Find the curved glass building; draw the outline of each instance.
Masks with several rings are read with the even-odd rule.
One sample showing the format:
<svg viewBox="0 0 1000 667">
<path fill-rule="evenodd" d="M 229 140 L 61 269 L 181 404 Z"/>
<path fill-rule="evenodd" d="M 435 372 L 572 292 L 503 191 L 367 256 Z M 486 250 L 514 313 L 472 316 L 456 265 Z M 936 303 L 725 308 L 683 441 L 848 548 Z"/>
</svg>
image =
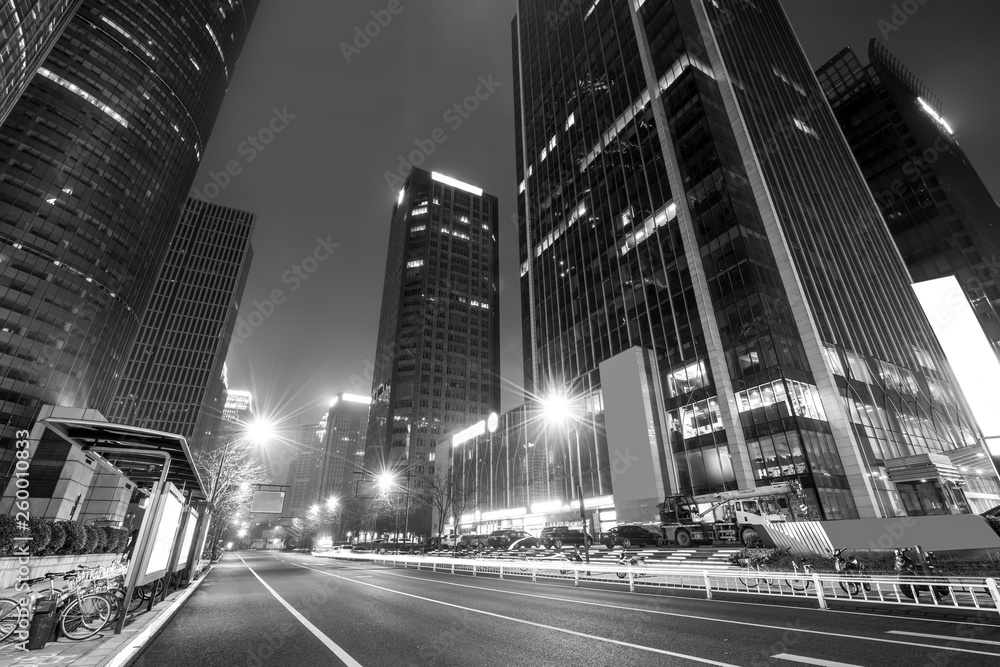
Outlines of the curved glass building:
<svg viewBox="0 0 1000 667">
<path fill-rule="evenodd" d="M 190 188 L 258 4 L 256 0 L 196 3 L 168 0 L 135 3 L 122 0 L 85 0 L 11 111 L 0 132 L 0 425 L 5 444 L 17 429 L 29 427 L 41 404 L 106 409 L 117 373 L 128 352 Z"/>
</svg>

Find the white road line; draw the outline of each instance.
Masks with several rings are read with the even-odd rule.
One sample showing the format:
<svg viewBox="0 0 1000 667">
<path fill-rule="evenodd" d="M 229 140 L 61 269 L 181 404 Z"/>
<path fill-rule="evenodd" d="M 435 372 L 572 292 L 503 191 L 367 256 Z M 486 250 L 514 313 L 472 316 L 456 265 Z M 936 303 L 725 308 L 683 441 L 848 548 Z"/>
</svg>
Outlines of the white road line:
<svg viewBox="0 0 1000 667">
<path fill-rule="evenodd" d="M 775 626 L 758 623 L 655 610 L 574 599 L 504 590 L 495 588 L 470 585 L 412 576 L 386 571 L 385 575 L 439 584 L 533 598 L 627 611 L 632 611 L 658 615 L 769 629 L 875 642 L 897 644 L 916 647 L 993 656 L 998 653 L 971 650 L 954 647 L 936 646 L 927 644 L 880 638 L 845 634 L 783 626 Z M 301 567 L 332 576 L 336 575 L 297 564 Z"/>
<path fill-rule="evenodd" d="M 549 625 L 543 624 L 463 606 L 420 596 L 364 582 L 308 567 L 300 564 L 299 567 L 329 576 L 356 583 L 399 595 L 449 607 L 548 630 L 603 642 L 658 654 L 685 659 L 704 664 L 715 665 L 719 667 L 739 667 L 731 663 L 720 662 L 709 659 L 665 650 L 598 636 Z"/>
<path fill-rule="evenodd" d="M 891 630 L 886 632 L 888 634 L 905 635 L 909 636 L 920 637 L 935 639 L 940 639 L 950 641 L 977 643 L 996 646 L 1000 646 L 1000 641 L 996 641 L 940 635 L 936 635 L 902 631 Z"/>
<path fill-rule="evenodd" d="M 344 650 L 314 625 L 286 601 L 253 570 L 239 554 L 236 554 L 248 569 L 273 596 L 305 627 L 339 658 L 343 663 L 349 667 L 363 667 L 355 660 Z"/>
<path fill-rule="evenodd" d="M 849 663 L 845 663 L 826 660 L 789 654 L 776 654 L 771 658 L 796 662 L 824 667 L 860 667 Z"/>
</svg>

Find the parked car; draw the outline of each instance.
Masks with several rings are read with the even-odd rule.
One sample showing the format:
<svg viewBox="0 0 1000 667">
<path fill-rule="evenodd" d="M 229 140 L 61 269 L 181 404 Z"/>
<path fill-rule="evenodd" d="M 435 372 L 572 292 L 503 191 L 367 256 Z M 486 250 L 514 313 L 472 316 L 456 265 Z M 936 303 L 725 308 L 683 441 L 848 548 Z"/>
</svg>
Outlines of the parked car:
<svg viewBox="0 0 1000 667">
<path fill-rule="evenodd" d="M 458 548 L 463 549 L 475 549 L 484 548 L 487 546 L 488 536 L 480 534 L 470 534 L 459 537 Z"/>
<path fill-rule="evenodd" d="M 538 540 L 525 531 L 506 529 L 500 529 L 492 532 L 487 539 L 487 546 L 489 547 L 506 549 L 518 542 L 518 547 L 538 546 Z"/>
<path fill-rule="evenodd" d="M 664 542 L 662 536 L 650 530 L 637 525 L 620 525 L 600 534 L 600 542 L 610 549 L 619 545 L 625 548 L 649 546 L 662 546 Z"/>
<path fill-rule="evenodd" d="M 426 539 L 420 546 L 421 550 L 426 551 L 435 551 L 439 550 L 443 548 L 441 544 L 442 538 L 437 536 L 433 536 Z"/>
<path fill-rule="evenodd" d="M 594 542 L 593 537 L 589 534 L 585 537 L 581 530 L 572 529 L 567 526 L 553 526 L 543 528 L 539 537 L 541 544 L 546 547 L 560 548 L 564 545 L 582 545 L 591 546 Z"/>
</svg>

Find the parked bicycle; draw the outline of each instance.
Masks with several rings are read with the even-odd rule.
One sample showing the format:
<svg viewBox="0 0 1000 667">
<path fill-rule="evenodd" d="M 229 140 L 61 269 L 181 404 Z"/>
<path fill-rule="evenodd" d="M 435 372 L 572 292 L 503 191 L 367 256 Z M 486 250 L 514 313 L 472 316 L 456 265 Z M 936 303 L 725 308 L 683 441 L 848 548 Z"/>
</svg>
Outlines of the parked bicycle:
<svg viewBox="0 0 1000 667">
<path fill-rule="evenodd" d="M 111 616 L 111 603 L 106 597 L 89 592 L 87 586 L 79 581 L 87 577 L 81 570 L 61 573 L 49 573 L 41 577 L 25 580 L 29 587 L 45 581 L 49 582 L 49 590 L 40 593 L 32 591 L 24 599 L 28 606 L 26 612 L 19 604 L 17 614 L 19 618 L 23 616 L 30 622 L 39 602 L 45 600 L 55 601 L 58 615 L 58 623 L 63 635 L 70 639 L 79 640 L 90 638 L 104 628 Z M 56 587 L 55 581 L 59 577 L 69 583 L 64 587 Z"/>
<path fill-rule="evenodd" d="M 848 595 L 853 596 L 859 594 L 863 586 L 865 591 L 871 591 L 871 584 L 864 580 L 863 569 L 862 565 L 856 556 L 845 557 L 841 555 L 846 549 L 842 548 L 831 551 L 831 557 L 834 562 L 835 570 L 841 577 L 840 586 Z"/>
<path fill-rule="evenodd" d="M 751 558 L 743 559 L 742 564 L 747 568 L 745 574 L 738 577 L 741 584 L 748 588 L 753 588 L 770 587 L 776 585 L 776 581 L 770 575 L 770 570 L 766 565 L 758 563 L 754 563 Z"/>
<path fill-rule="evenodd" d="M 807 558 L 801 558 L 801 564 L 793 559 L 791 563 L 795 573 L 793 577 L 786 578 L 785 582 L 793 591 L 804 591 L 810 587 L 813 583 L 813 578 L 814 568 Z"/>
</svg>

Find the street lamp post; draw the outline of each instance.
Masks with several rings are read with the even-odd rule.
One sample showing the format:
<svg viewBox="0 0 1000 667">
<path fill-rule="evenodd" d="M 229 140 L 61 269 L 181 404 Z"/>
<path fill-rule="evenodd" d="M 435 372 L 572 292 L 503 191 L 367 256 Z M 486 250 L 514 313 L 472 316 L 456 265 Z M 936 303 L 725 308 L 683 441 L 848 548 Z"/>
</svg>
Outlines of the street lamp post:
<svg viewBox="0 0 1000 667">
<path fill-rule="evenodd" d="M 585 562 L 589 564 L 588 524 L 585 512 L 583 492 L 582 460 L 580 452 L 579 433 L 571 408 L 569 399 L 565 395 L 557 394 L 550 397 L 542 402 L 546 417 L 552 422 L 559 424 L 565 423 L 567 427 L 566 431 L 567 451 L 570 466 L 572 470 L 572 457 L 569 452 L 570 444 L 569 426 L 572 426 L 576 439 L 576 450 L 577 464 L 576 485 L 579 504 L 579 511 L 583 527 L 583 538 L 585 558 Z M 573 483 L 571 471 L 571 484 Z"/>
<path fill-rule="evenodd" d="M 213 485 L 209 506 L 213 512 L 217 511 L 215 505 L 218 499 L 225 464 L 231 445 L 238 435 L 246 437 L 253 442 L 261 442 L 269 436 L 272 430 L 272 425 L 268 422 L 259 420 L 249 425 L 247 429 L 232 433 L 227 439 L 225 444 Z M 222 522 L 218 520 L 212 546 L 212 554 L 214 559 L 216 545 L 221 538 Z"/>
</svg>

